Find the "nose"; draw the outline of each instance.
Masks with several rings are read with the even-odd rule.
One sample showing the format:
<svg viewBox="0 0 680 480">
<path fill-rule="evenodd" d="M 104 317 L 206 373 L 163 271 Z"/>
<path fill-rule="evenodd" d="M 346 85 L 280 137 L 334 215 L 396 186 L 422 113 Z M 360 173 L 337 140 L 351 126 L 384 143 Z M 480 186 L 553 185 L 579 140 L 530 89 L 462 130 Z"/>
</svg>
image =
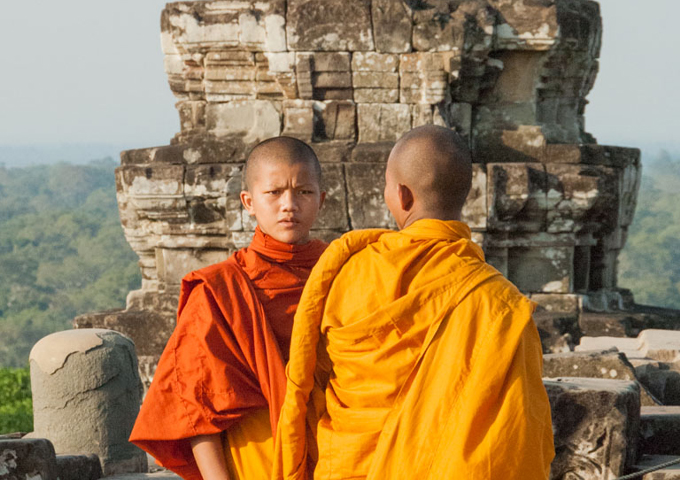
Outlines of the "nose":
<svg viewBox="0 0 680 480">
<path fill-rule="evenodd" d="M 299 209 L 298 203 L 298 199 L 293 190 L 286 190 L 281 197 L 281 202 L 282 202 L 281 206 L 283 211 L 288 212 L 295 212 Z"/>
</svg>

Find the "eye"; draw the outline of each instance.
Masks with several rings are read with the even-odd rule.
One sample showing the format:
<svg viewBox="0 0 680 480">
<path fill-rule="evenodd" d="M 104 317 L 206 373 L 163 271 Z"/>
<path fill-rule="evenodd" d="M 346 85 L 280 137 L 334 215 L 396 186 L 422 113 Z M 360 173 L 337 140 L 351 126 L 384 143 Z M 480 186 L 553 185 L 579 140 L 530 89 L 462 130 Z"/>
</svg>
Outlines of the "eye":
<svg viewBox="0 0 680 480">
<path fill-rule="evenodd" d="M 275 190 L 269 190 L 265 191 L 265 194 L 272 195 L 278 195 L 280 192 L 280 190 L 273 189 Z"/>
<path fill-rule="evenodd" d="M 299 191 L 299 194 L 306 195 L 310 195 L 316 193 L 312 190 L 304 189 Z"/>
</svg>

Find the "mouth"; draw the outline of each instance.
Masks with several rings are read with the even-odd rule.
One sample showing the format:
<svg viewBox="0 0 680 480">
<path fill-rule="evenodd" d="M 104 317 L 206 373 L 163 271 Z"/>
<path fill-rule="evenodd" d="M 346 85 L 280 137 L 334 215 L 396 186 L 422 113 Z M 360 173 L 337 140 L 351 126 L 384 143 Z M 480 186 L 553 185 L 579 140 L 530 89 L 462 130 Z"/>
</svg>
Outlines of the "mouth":
<svg viewBox="0 0 680 480">
<path fill-rule="evenodd" d="M 278 221 L 279 224 L 285 227 L 293 227 L 299 224 L 298 220 L 294 218 L 285 218 Z"/>
</svg>

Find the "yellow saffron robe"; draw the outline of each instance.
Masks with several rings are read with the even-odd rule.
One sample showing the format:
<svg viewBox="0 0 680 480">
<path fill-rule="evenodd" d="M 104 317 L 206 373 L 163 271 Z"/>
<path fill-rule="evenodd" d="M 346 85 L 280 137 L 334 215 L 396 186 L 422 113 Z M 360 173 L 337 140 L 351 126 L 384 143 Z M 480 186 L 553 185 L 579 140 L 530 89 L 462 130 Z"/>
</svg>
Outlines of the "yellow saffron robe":
<svg viewBox="0 0 680 480">
<path fill-rule="evenodd" d="M 457 221 L 419 220 L 400 232 L 373 230 L 350 232 L 331 244 L 312 271 L 295 316 L 287 374 L 287 390 L 278 426 L 272 479 L 325 479 L 391 479 L 532 480 L 547 479 L 554 454 L 550 407 L 542 381 L 542 350 L 537 330 L 532 320 L 533 304 L 497 271 L 484 262 L 483 251 L 470 240 L 470 229 Z"/>
</svg>

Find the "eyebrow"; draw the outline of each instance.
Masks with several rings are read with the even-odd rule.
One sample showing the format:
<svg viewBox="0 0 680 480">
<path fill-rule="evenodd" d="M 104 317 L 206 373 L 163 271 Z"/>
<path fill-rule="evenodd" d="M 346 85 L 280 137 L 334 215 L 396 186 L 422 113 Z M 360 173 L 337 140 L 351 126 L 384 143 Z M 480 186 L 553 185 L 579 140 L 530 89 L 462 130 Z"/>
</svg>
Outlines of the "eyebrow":
<svg viewBox="0 0 680 480">
<path fill-rule="evenodd" d="M 263 188 L 268 189 L 285 189 L 289 188 L 288 185 L 284 185 L 273 183 L 265 183 L 264 185 L 263 183 Z M 296 185 L 294 188 L 305 188 L 314 187 L 316 184 L 312 182 L 308 182 L 310 183 L 304 183 Z"/>
</svg>

